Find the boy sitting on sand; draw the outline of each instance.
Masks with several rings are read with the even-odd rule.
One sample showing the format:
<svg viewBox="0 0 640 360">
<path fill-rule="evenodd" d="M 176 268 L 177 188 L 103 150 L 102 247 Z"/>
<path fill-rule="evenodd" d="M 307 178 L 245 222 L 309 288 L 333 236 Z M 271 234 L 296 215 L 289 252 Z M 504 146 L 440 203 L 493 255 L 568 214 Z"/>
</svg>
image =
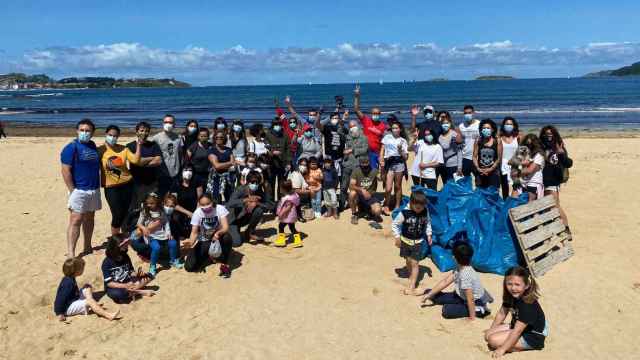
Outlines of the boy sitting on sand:
<svg viewBox="0 0 640 360">
<path fill-rule="evenodd" d="M 419 271 L 419 262 L 423 256 L 422 246 L 426 238 L 430 247 L 432 244 L 432 234 L 431 223 L 429 213 L 426 207 L 427 201 L 426 194 L 415 190 L 411 195 L 408 209 L 404 209 L 393 219 L 392 226 L 392 230 L 395 240 L 395 244 L 400 250 L 400 256 L 405 258 L 407 271 L 409 272 L 409 282 L 406 289 L 403 291 L 405 295 L 421 295 L 416 290 L 416 284 Z"/>
<path fill-rule="evenodd" d="M 85 264 L 84 260 L 77 258 L 67 258 L 63 264 L 63 269 L 64 276 L 58 287 L 54 304 L 54 311 L 60 321 L 65 321 L 67 316 L 72 316 L 82 314 L 86 315 L 89 309 L 98 315 L 113 321 L 119 314 L 119 310 L 109 313 L 97 303 L 93 297 L 91 286 L 87 283 L 80 292 L 75 278 L 83 274 Z"/>
</svg>

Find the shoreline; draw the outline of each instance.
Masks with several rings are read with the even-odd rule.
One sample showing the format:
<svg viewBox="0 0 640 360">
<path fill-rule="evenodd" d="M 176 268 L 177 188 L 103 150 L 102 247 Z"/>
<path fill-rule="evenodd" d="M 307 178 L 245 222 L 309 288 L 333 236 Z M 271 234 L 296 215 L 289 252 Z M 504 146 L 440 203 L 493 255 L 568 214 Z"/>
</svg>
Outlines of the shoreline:
<svg viewBox="0 0 640 360">
<path fill-rule="evenodd" d="M 18 123 L 9 121 L 3 121 L 5 131 L 9 137 L 70 137 L 74 136 L 74 126 L 65 124 L 55 125 L 33 124 Z M 558 128 L 563 138 L 640 138 L 640 128 L 630 128 L 621 130 L 617 128 L 595 128 L 573 127 L 564 127 L 560 126 Z M 135 127 L 121 127 L 121 136 L 135 136 Z M 521 130 L 525 133 L 533 132 L 538 133 L 541 127 L 533 127 L 523 126 Z M 96 127 L 96 137 L 101 137 L 105 131 L 105 127 Z M 161 128 L 156 125 L 152 130 L 154 133 Z M 182 128 L 176 128 L 178 133 L 182 133 Z"/>
</svg>

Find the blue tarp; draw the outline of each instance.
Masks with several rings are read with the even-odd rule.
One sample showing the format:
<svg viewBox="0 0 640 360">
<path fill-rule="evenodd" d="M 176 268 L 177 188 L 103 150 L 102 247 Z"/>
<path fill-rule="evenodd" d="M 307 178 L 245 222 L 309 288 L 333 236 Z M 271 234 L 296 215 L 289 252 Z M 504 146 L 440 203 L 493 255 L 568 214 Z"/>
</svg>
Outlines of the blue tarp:
<svg viewBox="0 0 640 360">
<path fill-rule="evenodd" d="M 477 271 L 504 274 L 508 268 L 517 265 L 520 256 L 517 245 L 517 240 L 511 226 L 508 216 L 508 209 L 527 203 L 527 195 L 524 194 L 518 198 L 501 199 L 496 188 L 480 189 L 472 190 L 471 177 L 466 177 L 455 182 L 450 181 L 438 192 L 419 186 L 413 186 L 411 191 L 422 191 L 428 196 L 428 208 L 431 217 L 433 234 L 433 243 L 427 254 L 442 273 L 455 268 L 456 264 L 451 252 L 452 246 L 456 241 L 467 241 L 474 250 L 472 265 Z M 408 203 L 409 198 L 404 196 L 401 209 Z M 399 210 L 397 208 L 392 215 L 394 218 Z"/>
</svg>

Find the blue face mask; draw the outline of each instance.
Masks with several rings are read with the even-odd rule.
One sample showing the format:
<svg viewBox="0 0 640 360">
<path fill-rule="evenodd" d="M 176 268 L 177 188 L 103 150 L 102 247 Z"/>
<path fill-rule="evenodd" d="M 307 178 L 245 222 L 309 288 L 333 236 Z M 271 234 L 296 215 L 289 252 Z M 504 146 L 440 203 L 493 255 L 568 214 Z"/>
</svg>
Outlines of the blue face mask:
<svg viewBox="0 0 640 360">
<path fill-rule="evenodd" d="M 83 143 L 90 141 L 91 137 L 91 132 L 85 131 L 82 131 L 78 132 L 78 140 Z"/>
<path fill-rule="evenodd" d="M 446 132 L 450 129 L 450 125 L 449 123 L 445 123 L 441 125 L 443 131 Z"/>
<path fill-rule="evenodd" d="M 505 124 L 504 127 L 504 131 L 507 133 L 511 133 L 513 131 L 514 127 L 513 125 L 509 124 Z"/>
<path fill-rule="evenodd" d="M 308 122 L 310 123 L 314 123 L 317 119 L 319 117 L 315 116 L 309 116 L 308 118 Z"/>
<path fill-rule="evenodd" d="M 311 131 L 305 131 L 304 135 L 308 138 L 311 138 L 313 136 L 313 132 Z"/>
<path fill-rule="evenodd" d="M 425 118 L 425 119 L 429 120 L 433 119 L 433 113 L 429 112 L 427 112 L 427 114 L 426 112 L 424 116 Z"/>
<path fill-rule="evenodd" d="M 174 211 L 174 207 L 166 206 L 164 206 L 164 210 L 167 215 L 172 215 L 172 214 Z"/>
<path fill-rule="evenodd" d="M 242 126 L 238 125 L 233 125 L 233 130 L 236 132 L 241 132 L 242 130 Z"/>
<path fill-rule="evenodd" d="M 481 131 L 482 136 L 486 138 L 491 136 L 492 134 L 492 129 L 487 128 L 483 128 Z"/>
<path fill-rule="evenodd" d="M 252 191 L 256 191 L 258 188 L 258 184 L 254 183 L 250 183 L 249 185 L 249 189 Z"/>
<path fill-rule="evenodd" d="M 425 137 L 425 138 L 428 143 L 432 143 L 433 141 L 433 136 L 430 134 Z"/>
<path fill-rule="evenodd" d="M 116 144 L 117 142 L 118 136 L 106 135 L 105 139 L 106 143 L 107 143 L 112 146 Z"/>
<path fill-rule="evenodd" d="M 273 129 L 275 132 L 280 132 L 282 129 L 280 125 L 275 125 L 274 124 Z"/>
<path fill-rule="evenodd" d="M 225 129 L 225 124 L 221 123 L 218 123 L 216 126 L 216 127 L 218 130 L 222 130 Z"/>
<path fill-rule="evenodd" d="M 294 122 L 289 124 L 290 129 L 295 130 L 297 127 L 297 123 Z"/>
<path fill-rule="evenodd" d="M 468 122 L 470 122 L 473 118 L 473 114 L 464 114 L 464 120 Z"/>
</svg>

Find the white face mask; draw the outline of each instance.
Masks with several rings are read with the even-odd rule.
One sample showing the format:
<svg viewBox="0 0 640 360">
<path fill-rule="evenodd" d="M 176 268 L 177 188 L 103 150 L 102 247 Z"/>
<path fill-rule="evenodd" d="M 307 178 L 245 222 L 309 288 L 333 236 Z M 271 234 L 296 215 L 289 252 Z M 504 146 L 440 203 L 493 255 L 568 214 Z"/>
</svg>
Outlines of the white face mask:
<svg viewBox="0 0 640 360">
<path fill-rule="evenodd" d="M 424 118 L 428 120 L 433 119 L 433 113 L 429 112 L 427 112 L 426 114 L 425 112 Z"/>
<path fill-rule="evenodd" d="M 359 130 L 358 127 L 354 127 L 350 128 L 350 131 L 351 135 L 356 136 L 359 134 Z"/>
<path fill-rule="evenodd" d="M 197 132 L 196 131 L 199 129 L 196 127 L 191 126 L 189 127 L 188 128 L 188 132 L 189 134 L 193 134 Z"/>
<path fill-rule="evenodd" d="M 164 131 L 169 132 L 171 132 L 173 130 L 174 126 L 173 124 L 169 123 L 164 123 L 163 126 Z"/>
<path fill-rule="evenodd" d="M 340 119 L 332 118 L 330 121 L 331 125 L 335 125 L 334 126 L 338 124 L 339 120 Z"/>
<path fill-rule="evenodd" d="M 247 167 L 252 169 L 256 167 L 256 164 L 254 163 L 247 163 Z"/>
<path fill-rule="evenodd" d="M 183 171 L 182 174 L 183 179 L 188 180 L 190 180 L 192 177 L 193 173 L 194 172 L 186 170 L 188 171 Z"/>
<path fill-rule="evenodd" d="M 172 215 L 173 211 L 174 211 L 174 207 L 166 206 L 164 206 L 164 210 L 167 215 Z"/>
<path fill-rule="evenodd" d="M 152 218 L 160 218 L 160 212 L 156 211 L 150 211 L 149 214 L 151 217 Z"/>
<path fill-rule="evenodd" d="M 299 172 L 304 173 L 306 172 L 307 168 L 307 166 L 303 165 L 299 165 Z"/>
<path fill-rule="evenodd" d="M 377 115 L 372 115 L 371 117 L 373 121 L 379 121 L 380 119 L 380 115 L 379 115 L 375 114 Z"/>
</svg>

